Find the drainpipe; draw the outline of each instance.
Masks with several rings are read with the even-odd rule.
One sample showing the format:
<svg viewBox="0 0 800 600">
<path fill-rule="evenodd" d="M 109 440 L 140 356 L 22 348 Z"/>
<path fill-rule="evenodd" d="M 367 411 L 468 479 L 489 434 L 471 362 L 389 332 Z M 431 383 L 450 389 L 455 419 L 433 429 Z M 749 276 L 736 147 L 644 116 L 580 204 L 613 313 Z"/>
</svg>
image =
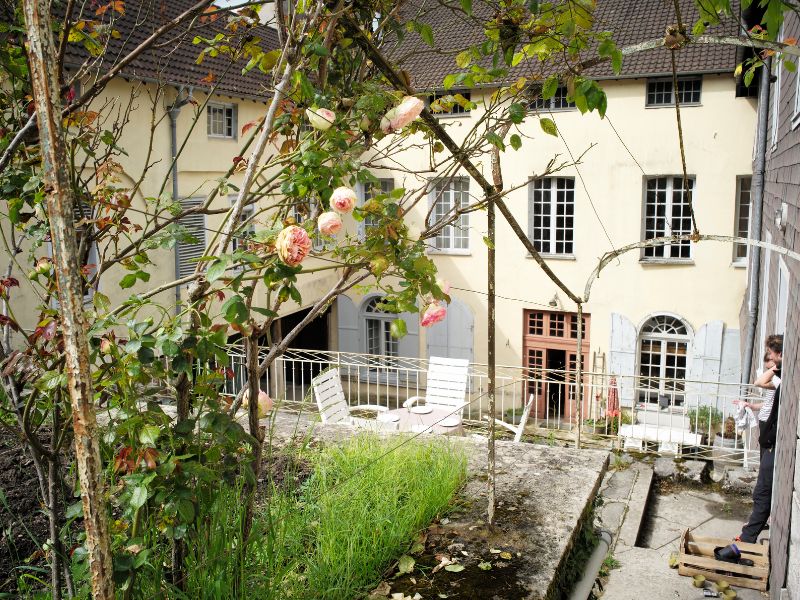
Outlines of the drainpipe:
<svg viewBox="0 0 800 600">
<path fill-rule="evenodd" d="M 602 564 L 606 557 L 611 546 L 612 536 L 610 532 L 604 529 L 597 530 L 598 538 L 598 542 L 588 560 L 585 566 L 581 580 L 575 584 L 569 597 L 569 600 L 587 600 L 593 588 Z"/>
<path fill-rule="evenodd" d="M 772 58 L 766 60 L 761 76 L 759 86 L 757 122 L 756 152 L 751 192 L 751 215 L 749 231 L 750 238 L 760 242 L 762 229 L 768 120 L 769 116 L 769 101 Z M 750 384 L 759 309 L 760 291 L 760 265 L 761 247 L 750 245 L 748 253 L 748 316 L 741 376 L 741 384 Z"/>
<path fill-rule="evenodd" d="M 182 98 L 184 87 L 178 91 L 175 101 L 167 110 L 168 115 L 170 122 L 170 146 L 172 162 L 171 170 L 172 190 L 172 197 L 173 201 L 177 201 L 179 197 L 178 188 L 178 173 L 177 158 L 178 152 L 177 129 L 177 120 L 182 107 L 192 100 L 192 89 L 190 88 L 187 95 Z M 181 295 L 180 286 L 175 286 L 175 313 L 177 316 L 180 312 L 180 307 Z M 177 279 L 179 268 L 179 258 L 177 248 L 174 254 L 174 272 Z"/>
</svg>

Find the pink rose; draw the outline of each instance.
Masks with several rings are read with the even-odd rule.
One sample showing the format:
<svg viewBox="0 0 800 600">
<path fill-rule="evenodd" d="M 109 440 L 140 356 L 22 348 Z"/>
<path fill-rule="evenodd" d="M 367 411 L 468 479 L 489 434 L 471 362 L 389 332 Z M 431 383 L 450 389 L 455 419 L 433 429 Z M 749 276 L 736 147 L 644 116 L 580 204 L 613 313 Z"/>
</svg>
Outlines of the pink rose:
<svg viewBox="0 0 800 600">
<path fill-rule="evenodd" d="M 425 105 L 423 101 L 418 98 L 411 96 L 405 96 L 399 105 L 388 111 L 381 119 L 381 130 L 385 133 L 389 133 L 401 129 L 413 121 L 419 116 Z"/>
<path fill-rule="evenodd" d="M 319 215 L 317 223 L 320 233 L 330 236 L 336 236 L 342 227 L 342 221 L 340 216 L 335 212 L 325 212 Z"/>
<path fill-rule="evenodd" d="M 351 189 L 347 187 L 340 187 L 335 189 L 330 198 L 330 206 L 335 211 L 342 214 L 348 214 L 352 211 L 356 204 L 357 198 L 356 193 Z"/>
<path fill-rule="evenodd" d="M 278 235 L 276 241 L 276 249 L 281 260 L 286 264 L 290 266 L 296 266 L 300 264 L 310 251 L 312 243 L 306 231 L 302 228 L 295 225 L 291 225 L 282 230 Z"/>
<path fill-rule="evenodd" d="M 317 108 L 314 107 L 306 109 L 306 114 L 312 127 L 324 131 L 330 128 L 333 124 L 335 122 L 336 116 L 334 112 L 325 108 Z"/>
<path fill-rule="evenodd" d="M 274 403 L 270 396 L 264 390 L 259 390 L 257 404 L 258 402 L 258 414 L 259 418 L 265 418 L 270 412 L 274 404 Z M 242 406 L 246 408 L 249 406 L 249 388 L 244 391 L 242 403 Z"/>
<path fill-rule="evenodd" d="M 430 303 L 425 309 L 422 316 L 421 325 L 424 327 L 428 327 L 443 320 L 446 316 L 447 309 L 445 303 Z"/>
</svg>

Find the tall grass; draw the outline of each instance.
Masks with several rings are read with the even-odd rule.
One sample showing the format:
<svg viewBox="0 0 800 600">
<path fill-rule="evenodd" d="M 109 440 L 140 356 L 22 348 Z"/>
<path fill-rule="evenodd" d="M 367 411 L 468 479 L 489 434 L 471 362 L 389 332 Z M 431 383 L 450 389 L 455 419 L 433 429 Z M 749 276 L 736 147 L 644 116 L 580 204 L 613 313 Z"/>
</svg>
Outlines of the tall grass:
<svg viewBox="0 0 800 600">
<path fill-rule="evenodd" d="M 341 446 L 328 448 L 314 458 L 314 471 L 300 495 L 277 493 L 270 501 L 269 512 L 259 516 L 259 526 L 264 528 L 268 540 L 263 547 L 253 547 L 254 567 L 264 569 L 260 584 L 254 579 L 252 589 L 261 587 L 259 597 L 346 600 L 356 597 L 379 581 L 383 570 L 406 550 L 416 533 L 447 508 L 466 475 L 466 457 L 462 449 L 443 440 L 414 441 L 401 445 L 400 439 L 386 440 L 365 436 L 355 438 Z M 270 589 L 262 589 L 268 580 Z"/>
</svg>

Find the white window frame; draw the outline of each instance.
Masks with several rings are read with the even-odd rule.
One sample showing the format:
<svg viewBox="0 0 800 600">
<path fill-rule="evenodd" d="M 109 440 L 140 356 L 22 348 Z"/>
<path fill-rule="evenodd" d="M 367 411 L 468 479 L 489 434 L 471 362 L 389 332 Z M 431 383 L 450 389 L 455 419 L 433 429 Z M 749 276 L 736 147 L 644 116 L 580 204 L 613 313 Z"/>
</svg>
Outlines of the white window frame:
<svg viewBox="0 0 800 600">
<path fill-rule="evenodd" d="M 359 311 L 359 327 L 361 328 L 362 352 L 369 357 L 366 371 L 359 369 L 361 379 L 372 382 L 385 383 L 396 383 L 408 376 L 408 372 L 397 370 L 401 358 L 399 340 L 391 337 L 391 322 L 400 317 L 398 314 L 381 312 L 376 309 L 371 311 L 371 307 L 383 298 L 379 295 L 372 295 L 364 298 Z M 378 352 L 371 352 L 370 335 L 370 321 L 378 328 Z"/>
<path fill-rule="evenodd" d="M 358 183 L 357 190 L 359 207 L 363 207 L 365 203 L 376 195 L 372 191 L 374 185 L 369 182 Z M 388 194 L 395 189 L 395 183 L 393 178 L 380 178 L 379 176 L 377 186 L 381 186 L 379 194 Z M 371 226 L 368 216 L 358 223 L 358 235 L 361 240 L 366 239 L 366 228 Z"/>
<path fill-rule="evenodd" d="M 778 137 L 778 130 L 780 115 L 780 101 L 782 72 L 781 61 L 777 60 L 774 57 L 773 62 L 776 78 L 775 85 L 773 91 L 773 100 L 772 115 L 773 117 L 771 131 L 771 150 L 773 150 L 777 147 Z M 781 27 L 781 35 L 779 35 L 779 39 L 781 39 L 783 30 Z"/>
<path fill-rule="evenodd" d="M 675 103 L 675 95 L 676 91 L 673 86 L 673 80 L 670 76 L 663 78 L 653 78 L 647 79 L 645 93 L 645 104 L 646 108 L 655 108 L 674 107 Z M 699 98 L 695 101 L 685 101 L 681 100 L 680 106 L 700 106 L 702 103 L 702 89 L 703 79 L 701 75 L 693 75 L 691 76 L 682 76 L 677 78 L 678 88 L 678 93 L 680 93 L 681 84 L 690 81 L 699 83 Z M 669 91 L 670 101 L 651 102 L 651 92 L 650 85 L 665 85 L 669 86 Z M 659 93 L 665 94 L 667 90 L 663 90 Z"/>
<path fill-rule="evenodd" d="M 738 237 L 751 237 L 749 229 L 752 204 L 752 175 L 743 175 L 736 178 L 735 216 L 734 227 L 734 235 Z M 734 243 L 732 262 L 735 266 L 746 266 L 749 252 L 749 245 L 738 243 Z M 744 219 L 746 222 L 747 228 L 742 228 L 742 213 L 746 203 L 747 215 Z M 744 183 L 747 182 L 747 189 L 745 193 L 744 189 Z M 743 202 L 743 198 L 746 193 L 747 203 Z"/>
<path fill-rule="evenodd" d="M 672 235 L 675 230 L 672 226 L 674 217 L 672 213 L 675 203 L 675 181 L 683 187 L 683 177 L 678 175 L 645 176 L 643 184 L 642 220 L 641 218 L 642 233 L 641 240 L 645 240 Z M 670 243 L 665 245 L 645 247 L 641 249 L 640 261 L 646 263 L 687 263 L 693 261 L 693 244 L 689 242 L 680 242 L 676 244 Z M 660 179 L 666 179 L 666 185 L 664 189 L 655 189 L 655 193 L 663 192 L 665 196 L 663 217 L 654 216 L 648 217 L 648 208 L 649 182 Z M 688 203 L 683 203 L 688 213 L 679 217 L 688 221 L 688 228 L 679 230 L 676 235 L 691 234 L 691 217 L 688 211 Z M 680 248 L 688 246 L 688 256 L 671 256 L 673 248 Z M 688 178 L 691 194 L 695 193 L 697 188 L 695 178 L 692 174 Z M 649 227 L 648 219 L 654 219 L 653 228 Z M 658 222 L 662 220 L 666 221 L 662 227 L 658 227 Z M 682 191 L 681 198 L 686 194 Z M 658 255 L 659 251 L 662 255 Z"/>
<path fill-rule="evenodd" d="M 545 100 L 540 95 L 533 100 L 530 104 L 531 110 L 554 112 L 570 111 L 576 109 L 575 103 L 567 100 L 568 92 L 566 85 L 559 85 L 554 95 L 550 98 Z"/>
<path fill-rule="evenodd" d="M 429 197 L 430 214 L 429 222 L 435 223 L 454 209 L 456 201 L 459 206 L 469 205 L 469 177 L 455 177 L 448 179 L 434 180 Z M 471 254 L 469 242 L 470 242 L 469 213 L 460 214 L 456 225 L 446 225 L 433 239 L 428 253 L 437 254 L 466 255 Z M 460 189 L 455 189 L 457 185 Z"/>
<path fill-rule="evenodd" d="M 207 119 L 207 134 L 209 138 L 226 139 L 237 140 L 238 118 L 238 108 L 236 104 L 229 104 L 214 102 L 208 102 L 206 107 Z M 212 111 L 222 111 L 222 132 L 213 131 L 216 123 L 212 121 Z M 230 122 L 227 121 L 230 117 Z"/>
<path fill-rule="evenodd" d="M 670 396 L 670 405 L 683 403 L 686 394 L 685 381 L 689 371 L 691 346 L 693 331 L 687 322 L 677 315 L 666 313 L 661 313 L 648 317 L 640 327 L 637 342 L 636 367 L 637 387 L 637 401 L 641 403 L 648 403 L 657 402 L 659 395 L 666 394 Z M 646 363 L 658 367 L 658 374 L 642 375 L 643 357 L 643 342 L 657 342 L 660 346 L 658 355 L 659 363 Z M 678 321 L 686 333 L 643 332 L 650 322 L 667 319 Z M 666 365 L 668 356 L 680 356 L 680 354 L 667 352 L 669 344 L 685 345 L 684 363 L 682 367 Z M 659 382 L 658 388 L 645 387 L 643 380 L 658 378 Z M 683 376 L 667 377 L 666 373 L 669 368 L 683 371 Z M 671 379 L 674 383 L 670 389 L 667 379 Z"/>
<path fill-rule="evenodd" d="M 759 348 L 763 349 L 765 347 L 768 315 L 767 306 L 768 308 L 770 279 L 771 259 L 772 249 L 766 248 L 764 252 L 764 261 L 763 280 L 761 292 L 761 298 L 759 314 L 759 318 L 760 322 L 759 326 L 760 342 Z M 765 241 L 768 245 L 772 243 L 772 236 L 768 229 L 765 233 Z M 751 265 L 750 268 L 759 268 L 761 265 Z"/>
<path fill-rule="evenodd" d="M 181 278 L 193 274 L 196 266 L 196 262 L 189 262 L 190 260 L 204 256 L 206 245 L 206 214 L 193 214 L 178 220 L 178 223 L 182 225 L 195 237 L 199 240 L 197 243 L 177 242 L 175 246 L 176 258 L 176 278 Z M 182 210 L 195 207 L 200 205 L 204 202 L 204 198 L 189 198 L 182 201 Z M 186 218 L 198 221 L 188 224 Z"/>
<path fill-rule="evenodd" d="M 779 257 L 778 262 L 778 283 L 776 305 L 774 333 L 779 334 L 785 334 L 786 328 L 788 309 L 788 301 L 790 282 L 790 273 L 783 257 Z"/>
<path fill-rule="evenodd" d="M 531 179 L 529 183 L 528 228 L 528 237 L 542 255 L 565 257 L 574 257 L 575 251 L 575 179 L 571 177 L 548 177 Z M 536 216 L 541 216 L 543 221 L 549 219 L 549 227 L 535 226 L 535 220 Z M 537 215 L 536 208 L 539 203 L 548 207 L 548 212 Z M 538 234 L 542 234 L 547 231 L 549 239 L 536 239 Z M 560 244 L 565 247 L 569 244 L 569 250 L 564 249 L 560 251 L 556 248 Z M 564 239 L 558 239 L 559 232 L 563 233 Z M 559 227 L 559 219 L 563 219 L 563 225 Z M 558 210 L 562 209 L 563 213 L 559 214 Z M 537 202 L 537 194 L 540 198 Z M 571 225 L 567 224 L 571 219 Z"/>
<path fill-rule="evenodd" d="M 800 124 L 800 72 L 795 68 L 795 94 L 791 125 L 793 130 Z M 800 68 L 800 60 L 798 60 L 795 66 Z"/>
</svg>

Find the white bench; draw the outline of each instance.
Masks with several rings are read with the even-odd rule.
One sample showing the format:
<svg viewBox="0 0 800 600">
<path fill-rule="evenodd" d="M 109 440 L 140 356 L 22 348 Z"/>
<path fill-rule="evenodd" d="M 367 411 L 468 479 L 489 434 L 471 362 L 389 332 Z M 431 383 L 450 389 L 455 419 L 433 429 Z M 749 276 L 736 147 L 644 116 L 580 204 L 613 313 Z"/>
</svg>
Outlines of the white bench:
<svg viewBox="0 0 800 600">
<path fill-rule="evenodd" d="M 619 435 L 623 440 L 623 449 L 644 450 L 644 441 L 659 443 L 659 452 L 679 454 L 681 445 L 697 446 L 701 444 L 702 436 L 684 429 L 671 427 L 637 424 L 628 424 L 620 426 Z"/>
</svg>

